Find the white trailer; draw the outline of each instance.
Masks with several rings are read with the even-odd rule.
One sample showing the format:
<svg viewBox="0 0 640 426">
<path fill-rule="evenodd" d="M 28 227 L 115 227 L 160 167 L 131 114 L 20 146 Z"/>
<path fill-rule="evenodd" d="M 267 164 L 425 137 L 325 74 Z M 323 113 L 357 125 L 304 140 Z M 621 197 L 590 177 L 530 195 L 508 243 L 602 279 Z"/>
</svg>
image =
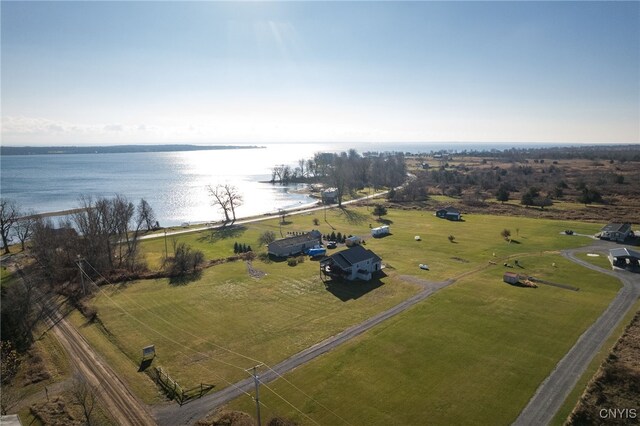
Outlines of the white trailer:
<svg viewBox="0 0 640 426">
<path fill-rule="evenodd" d="M 381 237 L 389 234 L 390 230 L 388 225 L 384 225 L 376 228 L 372 228 L 371 231 L 371 235 L 374 237 Z"/>
</svg>

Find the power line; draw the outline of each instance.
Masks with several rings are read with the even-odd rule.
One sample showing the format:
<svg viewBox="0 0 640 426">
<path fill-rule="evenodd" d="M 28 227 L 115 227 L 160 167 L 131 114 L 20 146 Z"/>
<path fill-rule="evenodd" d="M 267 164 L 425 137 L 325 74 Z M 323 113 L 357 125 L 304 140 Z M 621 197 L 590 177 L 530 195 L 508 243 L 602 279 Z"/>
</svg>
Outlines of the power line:
<svg viewBox="0 0 640 426">
<path fill-rule="evenodd" d="M 170 322 L 163 317 L 140 304 L 132 298 L 123 293 L 126 298 L 142 309 L 155 316 L 172 327 L 189 335 L 197 339 L 210 344 L 217 348 L 240 357 L 265 366 L 269 370 L 273 372 L 277 377 L 281 378 L 306 397 L 345 423 L 350 424 L 349 422 L 330 409 L 319 402 L 296 386 L 266 363 L 223 346 L 194 334 L 189 331 Z M 232 364 L 231 364 L 189 347 L 178 342 L 161 333 L 142 322 L 119 305 L 100 288 L 100 293 L 106 296 L 114 305 L 143 325 L 169 341 L 215 361 L 240 369 L 247 370 Z M 112 286 L 112 283 L 98 271 L 87 261 L 85 262 L 103 279 Z M 308 417 L 282 396 L 276 395 L 279 397 L 305 416 Z M 256 400 L 258 408 L 261 403 Z M 314 420 L 309 417 L 310 420 L 317 424 Z M 246 391 L 242 392 L 250 396 Z"/>
</svg>

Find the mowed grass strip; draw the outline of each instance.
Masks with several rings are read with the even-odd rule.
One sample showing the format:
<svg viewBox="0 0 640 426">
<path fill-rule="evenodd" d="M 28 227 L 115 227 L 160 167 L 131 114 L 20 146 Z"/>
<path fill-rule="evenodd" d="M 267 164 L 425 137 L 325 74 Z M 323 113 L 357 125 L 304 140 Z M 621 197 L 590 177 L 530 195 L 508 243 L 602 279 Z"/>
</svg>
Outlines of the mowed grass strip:
<svg viewBox="0 0 640 426">
<path fill-rule="evenodd" d="M 100 329 L 109 336 L 112 342 L 134 362 L 139 362 L 143 345 L 155 344 L 157 356 L 153 365 L 161 365 L 180 383 L 187 387 L 205 383 L 215 383 L 219 388 L 246 377 L 244 369 L 256 364 L 256 360 L 273 364 L 402 301 L 419 291 L 419 287 L 389 277 L 382 282 L 345 284 L 332 292 L 327 290 L 319 278 L 318 262 L 307 261 L 292 268 L 284 262 L 264 263 L 254 260 L 254 267 L 268 274 L 260 280 L 249 278 L 245 262 L 227 263 L 206 269 L 199 280 L 180 286 L 171 285 L 167 279 L 141 281 L 125 286 L 109 286 L 93 299 L 93 304 L 97 309 L 102 325 L 89 325 L 85 328 Z"/>
<path fill-rule="evenodd" d="M 503 267 L 497 266 L 468 277 L 441 291 L 404 313 L 391 319 L 351 342 L 287 375 L 286 379 L 314 398 L 308 398 L 282 379 L 268 385 L 319 424 L 341 424 L 340 420 L 329 409 L 353 424 L 387 425 L 460 424 L 510 424 L 526 404 L 539 385 L 580 336 L 603 311 L 621 286 L 617 280 L 580 267 L 558 256 L 543 255 L 525 258 L 523 272 L 549 281 L 577 286 L 581 290 L 576 292 L 548 286 L 535 289 L 516 287 L 501 282 Z M 304 424 L 310 423 L 306 418 L 265 388 L 260 399 L 269 407 L 266 415 L 284 415 Z M 252 400 L 242 397 L 230 404 L 231 408 L 252 412 Z"/>
</svg>

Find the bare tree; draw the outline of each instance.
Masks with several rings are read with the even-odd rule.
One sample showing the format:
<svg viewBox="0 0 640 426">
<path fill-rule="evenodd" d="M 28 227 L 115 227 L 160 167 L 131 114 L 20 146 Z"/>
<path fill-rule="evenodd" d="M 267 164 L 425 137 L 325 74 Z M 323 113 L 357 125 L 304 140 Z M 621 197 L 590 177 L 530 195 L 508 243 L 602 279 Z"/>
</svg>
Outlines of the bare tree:
<svg viewBox="0 0 640 426">
<path fill-rule="evenodd" d="M 157 220 L 155 214 L 153 210 L 149 204 L 145 199 L 141 199 L 137 207 L 137 221 L 138 223 L 137 228 L 141 228 L 141 225 L 144 224 L 147 231 L 155 228 Z"/>
<path fill-rule="evenodd" d="M 236 187 L 232 185 L 226 184 L 224 187 L 227 197 L 232 213 L 234 222 L 236 218 L 235 208 L 241 206 L 243 201 L 242 195 L 241 195 Z"/>
<path fill-rule="evenodd" d="M 93 412 L 97 404 L 97 393 L 95 387 L 91 386 L 85 378 L 79 374 L 76 374 L 72 381 L 70 390 L 74 403 L 80 406 L 83 412 L 85 421 L 88 426 L 95 424 Z"/>
<path fill-rule="evenodd" d="M 225 222 L 230 222 L 229 212 L 230 208 L 228 199 L 223 185 L 217 185 L 214 187 L 208 184 L 207 188 L 212 199 L 212 205 L 220 208 L 224 214 L 225 218 Z"/>
<path fill-rule="evenodd" d="M 272 242 L 275 241 L 276 237 L 275 233 L 272 231 L 267 230 L 262 233 L 258 239 L 258 242 L 263 246 L 267 245 Z"/>
<path fill-rule="evenodd" d="M 34 229 L 37 218 L 36 213 L 32 210 L 31 210 L 25 214 L 20 214 L 20 216 L 17 220 L 14 226 L 14 233 L 21 243 L 21 248 L 23 252 L 25 249 L 25 242 L 30 239 Z"/>
<path fill-rule="evenodd" d="M 225 222 L 236 221 L 236 215 L 235 208 L 242 205 L 243 197 L 235 186 L 228 184 L 219 184 L 214 187 L 208 184 L 207 188 L 212 198 L 212 204 L 219 207 L 223 211 L 225 218 Z M 229 213 L 231 213 L 232 219 L 230 217 Z"/>
<path fill-rule="evenodd" d="M 10 253 L 9 246 L 9 234 L 18 218 L 18 207 L 14 201 L 5 199 L 0 199 L 0 234 L 4 249 L 4 254 Z"/>
</svg>

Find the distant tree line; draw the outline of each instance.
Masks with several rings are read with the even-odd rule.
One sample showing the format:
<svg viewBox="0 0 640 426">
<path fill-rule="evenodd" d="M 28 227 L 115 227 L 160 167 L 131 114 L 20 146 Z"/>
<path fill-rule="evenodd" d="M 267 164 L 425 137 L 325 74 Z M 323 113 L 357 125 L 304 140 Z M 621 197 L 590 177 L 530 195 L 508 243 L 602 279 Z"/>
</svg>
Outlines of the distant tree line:
<svg viewBox="0 0 640 426">
<path fill-rule="evenodd" d="M 347 152 L 335 153 L 316 153 L 312 159 L 299 159 L 297 168 L 286 165 L 273 166 L 271 182 L 286 184 L 294 182 L 321 183 L 328 187 L 336 188 L 337 192 L 336 200 L 340 206 L 345 195 L 353 191 L 367 187 L 371 187 L 375 189 L 396 187 L 405 182 L 407 172 L 405 158 L 403 153 L 372 153 L 362 156 L 356 150 L 352 149 Z"/>
<path fill-rule="evenodd" d="M 629 163 L 640 156 L 640 147 L 616 147 L 547 148 L 536 150 L 518 150 L 470 152 L 451 154 L 439 166 L 415 171 L 415 177 L 400 189 L 389 194 L 389 199 L 396 201 L 418 201 L 426 199 L 430 194 L 444 195 L 461 198 L 464 203 L 470 205 L 481 205 L 490 197 L 502 202 L 517 200 L 523 205 L 544 208 L 553 204 L 553 200 L 572 200 L 584 204 L 610 202 L 614 196 L 637 197 L 638 189 L 629 183 L 640 179 L 640 170 Z M 587 159 L 580 163 L 570 163 L 547 158 L 524 158 L 528 155 L 540 156 L 554 154 L 557 158 L 572 157 Z M 473 163 L 464 164 L 463 159 L 473 155 L 485 157 L 481 164 Z M 580 149 L 584 149 L 584 155 L 579 157 Z M 609 198 L 604 197 L 605 192 Z"/>
</svg>

